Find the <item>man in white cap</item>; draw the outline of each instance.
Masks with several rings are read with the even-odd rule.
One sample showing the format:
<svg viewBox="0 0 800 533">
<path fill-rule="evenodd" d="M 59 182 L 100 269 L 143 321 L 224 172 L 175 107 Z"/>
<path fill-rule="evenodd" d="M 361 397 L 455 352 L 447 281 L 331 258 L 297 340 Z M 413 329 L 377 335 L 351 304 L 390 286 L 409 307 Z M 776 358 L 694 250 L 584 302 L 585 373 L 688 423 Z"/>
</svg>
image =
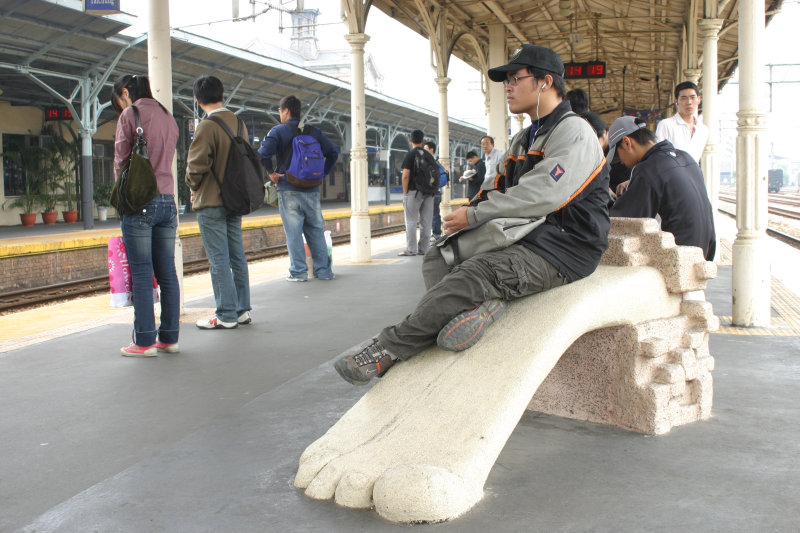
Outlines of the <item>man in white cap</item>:
<svg viewBox="0 0 800 533">
<path fill-rule="evenodd" d="M 447 350 L 464 350 L 478 342 L 487 326 L 501 315 L 507 301 L 548 290 L 587 276 L 595 270 L 608 244 L 608 176 L 602 151 L 594 131 L 586 121 L 572 112 L 565 101 L 564 66 L 558 55 L 547 47 L 525 44 L 514 53 L 507 64 L 488 70 L 490 80 L 504 83 L 510 112 L 529 114 L 533 124 L 515 135 L 507 152 L 502 183 L 446 216 L 443 229 L 450 239 L 445 243 L 454 253 L 445 255 L 442 247 L 432 247 L 423 260 L 423 276 L 428 290 L 411 314 L 397 324 L 385 328 L 376 336 L 341 353 L 334 366 L 342 378 L 353 384 L 366 384 L 374 377 L 383 375 L 396 361 L 412 357 L 435 343 Z M 507 231 L 519 227 L 520 218 L 528 222 L 527 229 L 502 243 L 471 255 L 455 253 L 456 247 L 462 251 L 487 242 L 481 228 L 498 228 L 502 236 L 510 235 Z M 517 221 L 504 226 L 511 216 Z"/>
<path fill-rule="evenodd" d="M 711 206 L 705 188 L 702 174 L 696 161 L 686 152 L 677 149 L 667 140 L 656 143 L 656 137 L 646 126 L 644 120 L 630 116 L 624 116 L 614 121 L 609 132 L 609 162 L 617 155 L 622 163 L 632 170 L 630 184 L 624 194 L 617 199 L 611 209 L 611 215 L 615 217 L 650 218 L 660 217 L 662 231 L 673 233 L 676 244 L 701 247 L 707 260 L 712 260 L 715 254 L 716 238 Z"/>
</svg>

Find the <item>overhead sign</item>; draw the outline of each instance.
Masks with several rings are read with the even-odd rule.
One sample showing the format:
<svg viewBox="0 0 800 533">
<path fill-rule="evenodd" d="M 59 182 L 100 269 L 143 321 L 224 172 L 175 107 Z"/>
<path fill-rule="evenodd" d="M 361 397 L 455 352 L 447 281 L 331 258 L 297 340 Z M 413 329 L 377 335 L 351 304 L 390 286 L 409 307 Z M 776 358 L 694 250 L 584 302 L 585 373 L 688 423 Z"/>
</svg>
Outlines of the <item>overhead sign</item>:
<svg viewBox="0 0 800 533">
<path fill-rule="evenodd" d="M 599 61 L 594 61 L 590 62 L 580 62 L 582 63 L 571 62 L 565 64 L 565 79 L 581 79 L 604 78 L 606 77 L 606 66 L 605 62 Z"/>
<path fill-rule="evenodd" d="M 107 15 L 120 13 L 120 0 L 84 0 L 84 11 L 89 14 L 100 15 Z"/>
</svg>

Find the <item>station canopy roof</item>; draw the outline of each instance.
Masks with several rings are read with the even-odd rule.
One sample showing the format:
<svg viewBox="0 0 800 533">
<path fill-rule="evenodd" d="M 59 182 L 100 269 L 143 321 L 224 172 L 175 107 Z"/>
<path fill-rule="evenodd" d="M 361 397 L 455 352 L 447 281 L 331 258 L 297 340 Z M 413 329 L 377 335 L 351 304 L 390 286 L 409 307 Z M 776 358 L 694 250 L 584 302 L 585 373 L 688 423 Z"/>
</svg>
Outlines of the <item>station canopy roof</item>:
<svg viewBox="0 0 800 533">
<path fill-rule="evenodd" d="M 508 57 L 522 43 L 542 45 L 554 49 L 565 62 L 589 62 L 598 60 L 606 62 L 606 77 L 602 79 L 583 79 L 567 80 L 568 88 L 582 87 L 590 93 L 592 110 L 601 114 L 621 114 L 621 110 L 663 111 L 673 103 L 673 87 L 686 79 L 676 68 L 683 53 L 702 57 L 703 38 L 699 33 L 690 41 L 686 30 L 689 17 L 703 18 L 706 5 L 715 7 L 713 17 L 724 20 L 718 41 L 719 89 L 731 78 L 738 64 L 738 0 L 662 0 L 372 0 L 372 8 L 379 9 L 427 38 L 426 17 L 441 15 L 447 22 L 447 36 L 460 36 L 455 42 L 451 53 L 481 71 L 474 42 L 478 43 L 485 55 L 489 41 L 489 27 L 494 24 L 504 24 Z M 764 0 L 768 21 L 783 0 Z M 465 38 L 464 34 L 472 34 L 475 40 Z M 428 10 L 427 16 L 420 9 Z"/>
<path fill-rule="evenodd" d="M 523 42 L 550 46 L 566 61 L 583 62 L 598 60 L 606 62 L 606 78 L 590 80 L 568 80 L 569 88 L 584 87 L 590 94 L 593 110 L 607 116 L 625 110 L 660 111 L 671 106 L 673 85 L 685 78 L 677 71 L 678 59 L 690 53 L 699 56 L 703 45 L 701 35 L 687 42 L 687 16 L 703 17 L 704 2 L 700 0 L 552 0 L 532 2 L 525 0 L 372 0 L 372 6 L 427 37 L 420 8 L 442 15 L 447 22 L 447 36 L 459 36 L 452 45 L 452 53 L 480 70 L 478 47 L 485 58 L 490 24 L 504 24 L 508 55 Z M 80 98 L 75 79 L 85 77 L 99 78 L 121 53 L 110 82 L 123 73 L 147 72 L 146 42 L 119 34 L 128 24 L 123 17 L 96 17 L 71 8 L 82 4 L 77 0 L 0 0 L 0 99 L 23 105 L 61 105 L 60 101 L 35 79 L 41 80 L 67 98 Z M 229 105 L 249 122 L 277 122 L 276 104 L 281 97 L 293 92 L 310 108 L 309 122 L 349 122 L 350 113 L 350 86 L 346 82 L 188 33 L 172 31 L 173 78 L 176 114 L 192 115 L 191 83 L 198 75 L 213 74 L 222 79 L 231 98 Z M 406 131 L 419 127 L 429 133 L 438 132 L 437 113 L 366 90 L 367 122 Z M 719 40 L 719 70 L 720 88 L 730 78 L 738 63 L 738 0 L 718 0 L 718 18 L 724 20 Z M 476 126 L 450 119 L 451 138 L 474 139 L 479 130 Z M 782 0 L 766 0 L 767 16 L 779 9 Z M 100 94 L 100 102 L 109 100 L 108 86 Z M 468 32 L 474 39 L 463 37 Z"/>
<path fill-rule="evenodd" d="M 72 4 L 81 5 L 79 1 L 63 0 L 53 3 L 42 0 L 0 0 L 0 99 L 16 105 L 60 106 L 65 104 L 37 79 L 68 99 L 73 98 L 80 104 L 79 78 L 100 79 L 117 57 L 121 55 L 99 96 L 101 103 L 109 101 L 111 83 L 121 74 L 147 72 L 147 41 L 118 34 L 130 24 L 126 16 L 97 17 L 72 8 Z M 342 124 L 350 122 L 351 106 L 349 83 L 281 61 L 185 32 L 173 30 L 171 36 L 175 115 L 193 116 L 192 84 L 199 75 L 215 75 L 223 81 L 230 108 L 237 111 L 247 124 L 270 126 L 278 123 L 277 104 L 281 97 L 294 93 L 303 103 L 308 123 L 326 123 L 326 132 L 333 128 L 344 139 Z M 433 136 L 438 133 L 438 115 L 436 111 L 426 109 L 368 90 L 366 94 L 367 126 L 387 126 L 402 134 L 418 128 Z M 474 144 L 483 132 L 481 127 L 450 118 L 450 138 Z M 102 116 L 105 121 L 116 117 L 108 107 Z M 257 135 L 266 133 L 262 126 Z"/>
</svg>

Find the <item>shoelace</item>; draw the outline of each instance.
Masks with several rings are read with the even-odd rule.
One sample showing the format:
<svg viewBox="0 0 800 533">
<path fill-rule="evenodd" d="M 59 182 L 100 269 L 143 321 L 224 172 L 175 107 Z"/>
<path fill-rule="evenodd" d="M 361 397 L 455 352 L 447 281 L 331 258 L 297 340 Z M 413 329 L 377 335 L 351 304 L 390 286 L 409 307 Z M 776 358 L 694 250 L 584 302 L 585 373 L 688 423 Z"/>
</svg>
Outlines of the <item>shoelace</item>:
<svg viewBox="0 0 800 533">
<path fill-rule="evenodd" d="M 378 363 L 381 359 L 387 355 L 383 349 L 382 349 L 377 341 L 375 341 L 363 349 L 360 353 L 355 355 L 354 358 L 355 362 L 360 366 L 373 363 Z"/>
</svg>

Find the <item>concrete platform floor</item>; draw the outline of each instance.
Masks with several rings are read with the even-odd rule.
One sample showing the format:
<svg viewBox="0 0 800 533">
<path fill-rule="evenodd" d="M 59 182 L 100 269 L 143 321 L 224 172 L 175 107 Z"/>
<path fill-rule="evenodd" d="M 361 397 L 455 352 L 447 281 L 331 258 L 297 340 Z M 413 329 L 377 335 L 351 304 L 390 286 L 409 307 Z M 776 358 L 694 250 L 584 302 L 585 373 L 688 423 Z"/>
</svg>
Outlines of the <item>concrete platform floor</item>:
<svg viewBox="0 0 800 533">
<path fill-rule="evenodd" d="M 214 310 L 209 282 L 200 275 L 187 284 L 187 313 L 181 335 L 181 353 L 150 359 L 129 359 L 118 356 L 118 348 L 128 342 L 131 319 L 124 312 L 90 330 L 80 321 L 98 304 L 87 301 L 67 311 L 43 308 L 22 319 L 40 330 L 53 330 L 71 322 L 75 328 L 52 338 L 22 335 L 24 342 L 0 353 L 0 531 L 57 532 L 373 532 L 409 530 L 469 532 L 800 531 L 800 486 L 800 343 L 797 336 L 712 334 L 711 351 L 716 360 L 714 410 L 710 421 L 679 428 L 662 437 L 648 437 L 613 428 L 530 413 L 525 415 L 500 456 L 486 484 L 486 498 L 464 517 L 449 523 L 409 526 L 386 523 L 372 511 L 356 511 L 309 499 L 291 485 L 300 454 L 366 391 L 341 381 L 329 363 L 342 350 L 406 315 L 423 291 L 418 258 L 398 258 L 402 235 L 373 240 L 376 260 L 367 265 L 347 263 L 346 246 L 334 250 L 335 282 L 285 283 L 286 258 L 253 265 L 254 324 L 231 331 L 199 331 L 190 322 Z M 730 308 L 730 267 L 724 265 L 706 293 L 716 310 Z M 18 327 L 0 319 L 1 328 Z"/>
</svg>

